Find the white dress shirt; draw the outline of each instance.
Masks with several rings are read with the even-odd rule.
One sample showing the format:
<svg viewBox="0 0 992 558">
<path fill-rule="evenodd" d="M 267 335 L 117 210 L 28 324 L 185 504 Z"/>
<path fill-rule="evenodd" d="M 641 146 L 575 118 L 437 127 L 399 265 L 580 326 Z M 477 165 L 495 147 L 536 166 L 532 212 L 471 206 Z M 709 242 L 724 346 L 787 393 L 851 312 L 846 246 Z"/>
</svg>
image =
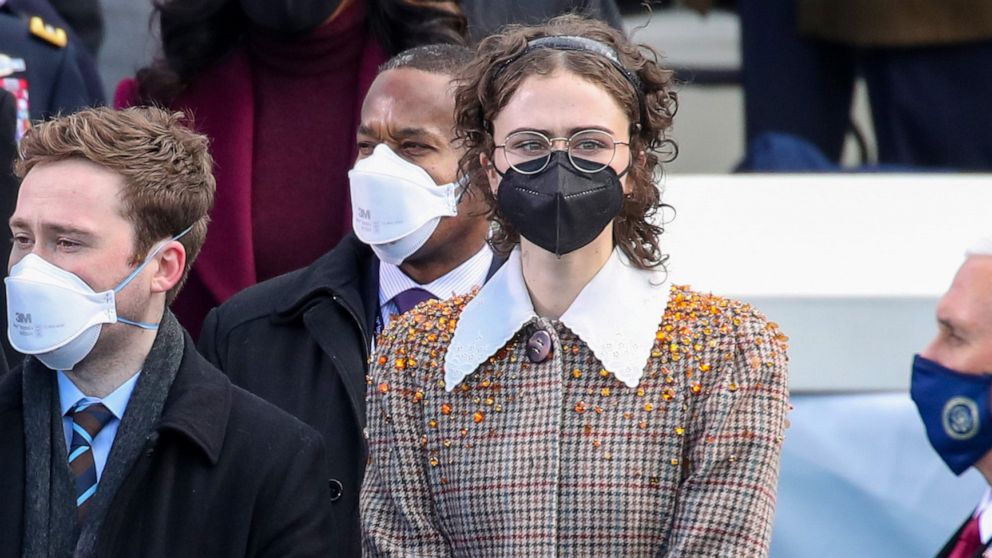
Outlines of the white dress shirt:
<svg viewBox="0 0 992 558">
<path fill-rule="evenodd" d="M 636 387 L 648 362 L 669 297 L 669 289 L 664 287 L 668 276 L 665 272 L 644 270 L 634 267 L 618 248 L 614 250 L 609 259 L 580 293 L 559 320 L 587 344 L 606 369 L 629 387 Z M 447 391 L 453 390 L 461 381 L 500 349 L 529 321 L 537 316 L 524 280 L 519 246 L 510 255 L 507 261 L 462 311 L 445 358 L 445 382 Z"/>
<path fill-rule="evenodd" d="M 381 322 L 384 326 L 389 324 L 391 318 L 397 314 L 397 309 L 393 299 L 399 294 L 407 289 L 416 288 L 424 289 L 439 299 L 443 300 L 454 296 L 467 294 L 475 288 L 484 284 L 493 259 L 493 253 L 487 242 L 480 251 L 454 269 L 430 283 L 423 285 L 419 284 L 409 277 L 397 266 L 380 261 L 379 276 L 379 297 Z"/>
<path fill-rule="evenodd" d="M 972 517 L 979 516 L 979 533 L 982 544 L 987 544 L 992 537 L 992 504 L 992 488 L 987 488 L 979 504 L 973 513 Z"/>
<path fill-rule="evenodd" d="M 60 402 L 60 409 L 63 420 L 63 427 L 67 452 L 71 444 L 73 419 L 67 413 L 81 400 L 91 403 L 102 403 L 114 416 L 94 438 L 91 444 L 98 482 L 101 477 L 119 426 L 140 373 L 140 371 L 105 398 L 99 399 L 84 395 L 68 377 L 64 372 L 58 370 L 57 374 Z"/>
</svg>

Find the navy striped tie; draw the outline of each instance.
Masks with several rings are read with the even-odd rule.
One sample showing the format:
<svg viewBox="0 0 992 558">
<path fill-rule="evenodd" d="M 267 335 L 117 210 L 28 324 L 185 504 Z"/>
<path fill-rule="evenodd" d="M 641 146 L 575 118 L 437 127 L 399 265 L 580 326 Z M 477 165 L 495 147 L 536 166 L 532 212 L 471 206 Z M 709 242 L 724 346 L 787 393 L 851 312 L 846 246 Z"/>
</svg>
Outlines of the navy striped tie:
<svg viewBox="0 0 992 558">
<path fill-rule="evenodd" d="M 91 403 L 81 400 L 69 410 L 68 415 L 73 419 L 72 430 L 72 435 L 68 459 L 70 469 L 74 479 L 77 510 L 81 521 L 85 519 L 89 503 L 97 488 L 97 476 L 92 447 L 93 440 L 97 435 L 115 416 L 101 403 Z"/>
</svg>

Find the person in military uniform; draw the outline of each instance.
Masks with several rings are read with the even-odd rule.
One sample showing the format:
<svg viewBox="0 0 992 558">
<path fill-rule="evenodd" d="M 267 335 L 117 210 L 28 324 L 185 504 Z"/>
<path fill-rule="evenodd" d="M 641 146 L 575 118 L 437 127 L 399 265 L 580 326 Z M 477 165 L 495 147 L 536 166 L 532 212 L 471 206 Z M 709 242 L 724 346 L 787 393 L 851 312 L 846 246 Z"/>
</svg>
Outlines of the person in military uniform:
<svg viewBox="0 0 992 558">
<path fill-rule="evenodd" d="M 97 68 L 96 60 L 104 35 L 102 15 L 98 0 L 0 0 L 0 9 L 6 9 L 25 18 L 36 16 L 41 17 L 44 23 L 54 27 L 64 29 L 67 33 L 69 42 L 74 45 L 75 59 L 80 69 L 90 96 L 100 99 L 102 104 L 106 97 L 103 83 Z"/>
<path fill-rule="evenodd" d="M 16 102 L 12 94 L 0 88 L 0 212 L 6 220 L 13 213 L 16 203 L 18 181 L 13 173 L 12 165 L 17 155 L 17 145 L 15 141 L 16 119 Z M 11 231 L 5 226 L 0 229 L 4 231 L 3 238 L 0 242 L 0 261 L 5 262 L 9 259 L 11 247 Z M 21 358 L 8 344 L 3 345 L 4 351 L 0 353 L 0 376 L 7 372 L 7 361 L 14 358 L 17 363 Z M 1 323 L 6 327 L 6 297 L 0 297 L 0 315 L 2 319 Z M 6 336 L 0 335 L 6 343 Z"/>
<path fill-rule="evenodd" d="M 104 97 L 92 61 L 64 28 L 49 24 L 41 17 L 17 10 L 17 6 L 6 2 L 0 9 L 0 85 L 14 96 L 17 102 L 19 137 L 31 120 L 42 120 L 54 115 L 74 112 L 84 107 L 104 104 Z M 96 76 L 95 83 L 88 79 L 87 75 Z"/>
<path fill-rule="evenodd" d="M 55 115 L 71 113 L 86 107 L 104 104 L 104 96 L 100 79 L 92 58 L 63 27 L 52 25 L 34 13 L 46 13 L 43 8 L 48 5 L 41 0 L 0 0 L 0 89 L 9 94 L 14 119 L 12 128 L 3 127 L 1 141 L 6 145 L 20 139 L 30 126 L 32 121 L 43 120 Z M 3 174 L 0 183 L 3 187 L 0 199 L 4 222 L 10 215 L 17 196 L 17 182 L 9 171 L 16 149 L 9 155 L 2 153 Z M 15 362 L 21 358 L 10 346 L 6 336 L 0 336 L 0 344 L 8 360 Z M 4 226 L 0 241 L 4 247 L 4 257 L 9 251 L 10 232 Z M 0 315 L 0 327 L 6 327 L 6 312 Z"/>
<path fill-rule="evenodd" d="M 53 18 L 51 23 L 69 28 L 77 35 L 87 51 L 94 57 L 98 55 L 105 36 L 104 18 L 100 0 L 47 0 L 13 0 L 19 3 L 48 3 L 57 17 Z M 36 15 L 44 15 L 40 13 Z"/>
</svg>

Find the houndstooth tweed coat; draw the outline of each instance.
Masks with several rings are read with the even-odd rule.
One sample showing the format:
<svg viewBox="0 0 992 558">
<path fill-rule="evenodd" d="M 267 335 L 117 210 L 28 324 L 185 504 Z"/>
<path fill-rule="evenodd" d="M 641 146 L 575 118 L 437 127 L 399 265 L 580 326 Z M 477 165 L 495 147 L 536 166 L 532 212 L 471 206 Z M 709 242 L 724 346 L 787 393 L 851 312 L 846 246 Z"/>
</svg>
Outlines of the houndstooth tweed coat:
<svg viewBox="0 0 992 558">
<path fill-rule="evenodd" d="M 497 351 L 455 385 L 445 381 L 445 357 L 463 309 L 473 296 L 424 303 L 399 319 L 382 335 L 370 370 L 367 413 L 370 454 L 361 501 L 365 553 L 369 556 L 613 556 L 746 557 L 767 555 L 775 502 L 779 460 L 788 403 L 786 337 L 749 305 L 679 287 L 658 290 L 664 309 L 641 375 L 630 384 L 620 381 L 564 322 L 532 317 Z M 550 332 L 553 348 L 545 362 L 532 362 L 526 354 L 529 335 L 538 328 Z"/>
</svg>

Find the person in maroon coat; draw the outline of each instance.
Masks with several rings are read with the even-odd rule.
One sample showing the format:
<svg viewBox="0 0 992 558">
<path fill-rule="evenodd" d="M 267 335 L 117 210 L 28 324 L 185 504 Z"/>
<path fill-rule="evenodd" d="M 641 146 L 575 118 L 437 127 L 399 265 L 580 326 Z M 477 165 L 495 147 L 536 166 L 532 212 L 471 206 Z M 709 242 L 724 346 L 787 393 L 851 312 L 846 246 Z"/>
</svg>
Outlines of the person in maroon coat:
<svg viewBox="0 0 992 558">
<path fill-rule="evenodd" d="M 194 115 L 196 128 L 211 138 L 218 188 L 216 204 L 211 214 L 213 232 L 173 309 L 185 327 L 197 338 L 206 312 L 248 286 L 310 264 L 350 232 L 347 172 L 357 156 L 353 140 L 361 104 L 381 62 L 403 49 L 421 44 L 464 42 L 465 21 L 453 3 L 400 0 L 210 0 L 171 0 L 159 4 L 163 57 L 138 73 L 136 79 L 121 82 L 114 98 L 117 107 L 150 102 L 184 110 Z"/>
</svg>

